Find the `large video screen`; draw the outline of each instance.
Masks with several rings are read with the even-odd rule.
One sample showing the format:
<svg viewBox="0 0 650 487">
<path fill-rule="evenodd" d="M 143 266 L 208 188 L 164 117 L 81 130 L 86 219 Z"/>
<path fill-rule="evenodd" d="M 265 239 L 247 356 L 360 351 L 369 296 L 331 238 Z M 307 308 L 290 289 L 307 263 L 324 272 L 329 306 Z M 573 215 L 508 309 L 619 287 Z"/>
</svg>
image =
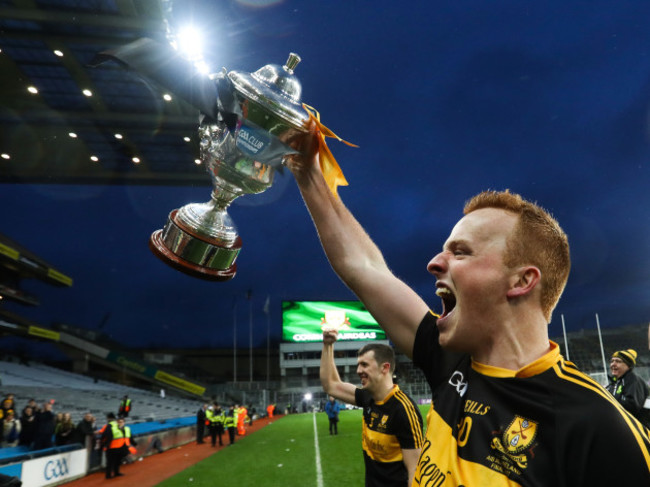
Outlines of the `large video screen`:
<svg viewBox="0 0 650 487">
<path fill-rule="evenodd" d="M 360 341 L 385 340 L 387 336 L 361 302 L 357 301 L 282 301 L 282 338 L 284 342 L 296 343 L 313 342 L 322 342 L 322 333 L 325 328 L 338 328 L 340 341 Z"/>
</svg>

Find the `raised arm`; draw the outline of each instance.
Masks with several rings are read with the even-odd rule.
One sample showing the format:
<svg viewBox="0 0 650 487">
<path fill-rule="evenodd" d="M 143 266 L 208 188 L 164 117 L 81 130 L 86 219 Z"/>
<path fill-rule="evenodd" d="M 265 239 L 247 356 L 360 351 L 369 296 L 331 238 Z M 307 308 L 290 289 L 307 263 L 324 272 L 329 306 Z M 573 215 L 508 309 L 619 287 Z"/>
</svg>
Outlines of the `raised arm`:
<svg viewBox="0 0 650 487">
<path fill-rule="evenodd" d="M 290 157 L 287 164 L 294 175 L 303 198 L 314 223 L 320 240 L 326 255 L 333 269 L 340 278 L 359 298 L 401 351 L 411 358 L 416 329 L 428 309 L 426 303 L 409 287 L 390 271 L 380 251 L 359 223 L 338 197 L 332 194 L 327 185 L 318 163 L 317 138 L 311 135 L 301 140 L 300 149 L 303 155 Z"/>
<path fill-rule="evenodd" d="M 350 383 L 343 382 L 340 378 L 334 359 L 334 343 L 337 338 L 337 331 L 324 331 L 323 336 L 323 348 L 321 356 L 320 375 L 321 383 L 325 392 L 330 395 L 340 400 L 350 404 L 356 405 L 355 394 L 356 386 Z"/>
</svg>

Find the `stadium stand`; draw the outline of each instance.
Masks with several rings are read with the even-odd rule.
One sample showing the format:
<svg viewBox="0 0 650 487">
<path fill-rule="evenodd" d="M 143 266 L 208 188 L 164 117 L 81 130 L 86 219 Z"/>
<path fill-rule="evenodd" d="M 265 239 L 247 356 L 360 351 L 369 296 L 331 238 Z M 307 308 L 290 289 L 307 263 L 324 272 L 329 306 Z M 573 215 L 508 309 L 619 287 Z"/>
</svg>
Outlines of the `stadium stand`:
<svg viewBox="0 0 650 487">
<path fill-rule="evenodd" d="M 134 459 L 156 454 L 196 440 L 196 413 L 201 400 L 168 395 L 162 398 L 159 394 L 138 388 L 95 379 L 39 363 L 14 360 L 1 360 L 0 365 L 0 396 L 4 398 L 8 394 L 14 394 L 15 409 L 20 412 L 32 398 L 40 405 L 53 401 L 53 413 L 70 413 L 73 423 L 77 424 L 88 411 L 96 417 L 96 429 L 104 426 L 107 412 L 117 413 L 122 397 L 127 393 L 133 402 L 133 409 L 127 421 L 137 443 Z M 102 469 L 102 453 L 93 437 L 86 437 L 85 444 L 75 443 L 43 449 L 36 449 L 20 446 L 0 448 L 0 474 L 21 478 L 30 478 L 40 472 L 46 472 L 44 465 L 56 464 L 65 465 L 65 479 L 70 480 Z"/>
<path fill-rule="evenodd" d="M 639 324 L 637 325 L 628 325 L 615 328 L 601 328 L 601 338 L 599 338 L 596 326 L 592 329 L 585 329 L 567 334 L 566 345 L 563 336 L 555 337 L 551 339 L 559 344 L 563 355 L 578 366 L 583 371 L 589 374 L 603 385 L 606 381 L 605 368 L 609 374 L 609 361 L 613 353 L 618 350 L 633 348 L 638 354 L 635 372 L 646 381 L 650 380 L 650 353 L 648 349 L 648 324 Z M 600 340 L 602 337 L 605 364 L 603 364 L 603 352 L 601 352 Z"/>
<path fill-rule="evenodd" d="M 126 393 L 133 401 L 133 413 L 129 418 L 131 423 L 149 421 L 160 421 L 194 415 L 198 406 L 199 401 L 169 395 L 163 400 L 159 395 L 152 392 L 88 377 L 37 363 L 23 364 L 10 361 L 0 361 L 0 376 L 2 380 L 2 394 L 14 393 L 19 410 L 33 397 L 39 404 L 54 399 L 56 412 L 70 412 L 75 423 L 81 420 L 85 412 L 91 412 L 100 423 L 108 411 L 116 413 L 121 399 Z"/>
</svg>

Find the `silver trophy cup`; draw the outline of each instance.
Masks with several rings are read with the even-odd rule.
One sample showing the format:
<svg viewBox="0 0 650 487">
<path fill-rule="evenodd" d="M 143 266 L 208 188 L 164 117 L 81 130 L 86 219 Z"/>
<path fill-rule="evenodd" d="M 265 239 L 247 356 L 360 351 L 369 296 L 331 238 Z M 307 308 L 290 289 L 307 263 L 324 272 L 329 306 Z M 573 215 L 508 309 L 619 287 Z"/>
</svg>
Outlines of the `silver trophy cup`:
<svg viewBox="0 0 650 487">
<path fill-rule="evenodd" d="M 220 117 L 219 121 L 204 116 L 199 128 L 201 161 L 205 164 L 213 182 L 211 198 L 207 203 L 192 203 L 171 211 L 163 229 L 154 231 L 149 240 L 151 251 L 166 263 L 180 271 L 192 276 L 208 280 L 222 281 L 234 278 L 237 267 L 236 260 L 242 245 L 241 239 L 227 209 L 234 199 L 245 194 L 261 193 L 272 185 L 275 171 L 286 154 L 296 153 L 286 144 L 293 137 L 307 130 L 308 115 L 301 105 L 301 86 L 293 71 L 301 58 L 292 52 L 284 66 L 269 64 L 252 73 L 225 70 L 213 78 L 217 85 L 231 87 L 223 98 L 229 106 L 228 112 L 235 113 L 237 117 Z"/>
</svg>

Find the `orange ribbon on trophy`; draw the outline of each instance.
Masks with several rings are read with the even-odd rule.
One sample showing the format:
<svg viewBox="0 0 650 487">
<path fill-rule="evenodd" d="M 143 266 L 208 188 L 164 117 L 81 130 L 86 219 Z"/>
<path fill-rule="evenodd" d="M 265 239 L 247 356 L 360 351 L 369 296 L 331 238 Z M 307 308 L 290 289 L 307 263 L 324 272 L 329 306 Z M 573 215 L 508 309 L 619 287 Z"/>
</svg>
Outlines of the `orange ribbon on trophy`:
<svg viewBox="0 0 650 487">
<path fill-rule="evenodd" d="M 359 147 L 356 145 L 348 142 L 342 139 L 320 122 L 320 115 L 318 111 L 312 107 L 303 103 L 302 105 L 309 115 L 309 122 L 313 121 L 317 125 L 318 147 L 320 166 L 327 184 L 332 193 L 338 197 L 337 187 L 341 185 L 347 187 L 348 183 L 343 174 L 341 169 L 326 143 L 326 137 L 331 137 L 352 147 Z"/>
</svg>

